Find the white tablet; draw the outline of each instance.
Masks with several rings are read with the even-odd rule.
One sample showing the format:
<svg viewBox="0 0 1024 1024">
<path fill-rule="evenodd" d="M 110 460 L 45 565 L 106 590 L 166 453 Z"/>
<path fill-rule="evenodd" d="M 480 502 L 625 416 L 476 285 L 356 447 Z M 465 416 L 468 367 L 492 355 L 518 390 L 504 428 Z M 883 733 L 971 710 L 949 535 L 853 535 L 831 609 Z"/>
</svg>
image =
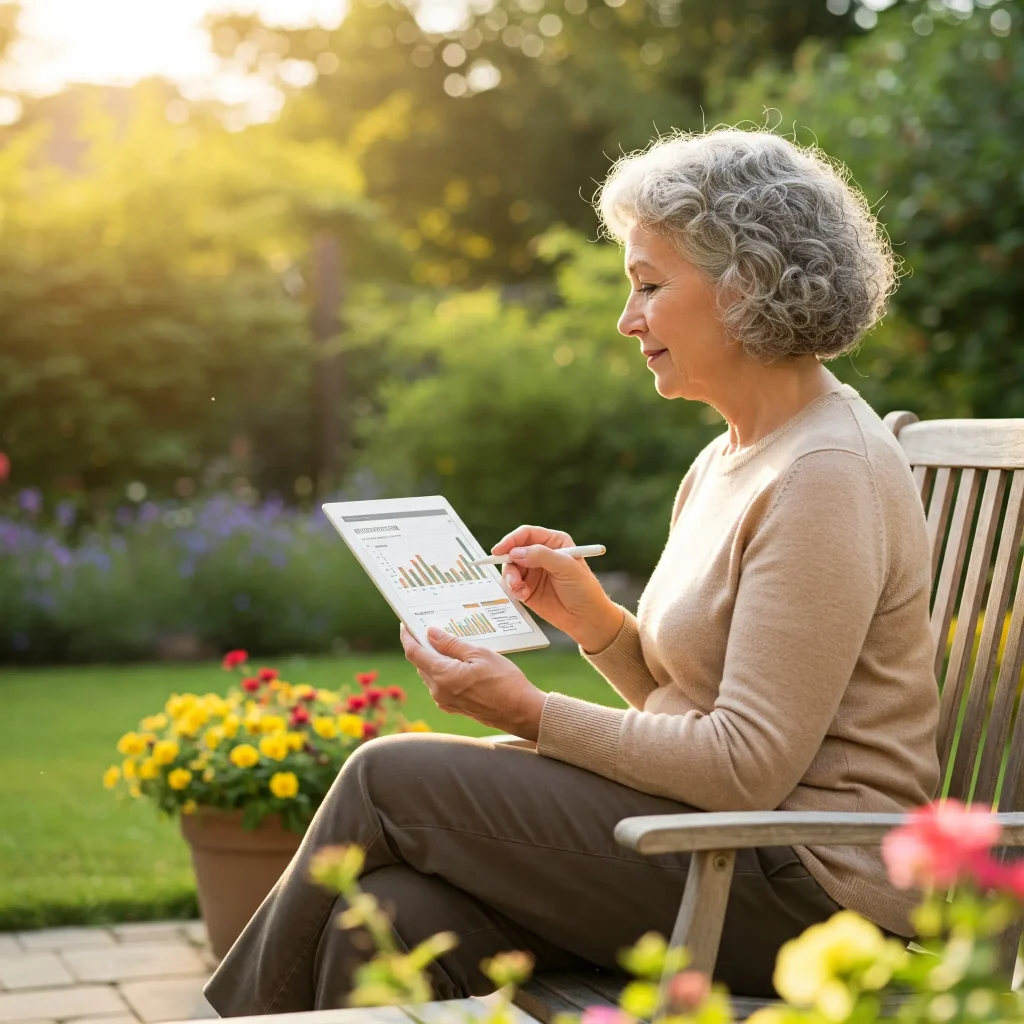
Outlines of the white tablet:
<svg viewBox="0 0 1024 1024">
<path fill-rule="evenodd" d="M 443 496 L 326 503 L 321 508 L 406 627 L 423 645 L 429 645 L 425 630 L 432 624 L 476 644 L 503 653 L 547 647 L 549 641 L 525 607 L 508 592 L 497 566 L 471 566 L 469 562 L 487 555 Z"/>
</svg>

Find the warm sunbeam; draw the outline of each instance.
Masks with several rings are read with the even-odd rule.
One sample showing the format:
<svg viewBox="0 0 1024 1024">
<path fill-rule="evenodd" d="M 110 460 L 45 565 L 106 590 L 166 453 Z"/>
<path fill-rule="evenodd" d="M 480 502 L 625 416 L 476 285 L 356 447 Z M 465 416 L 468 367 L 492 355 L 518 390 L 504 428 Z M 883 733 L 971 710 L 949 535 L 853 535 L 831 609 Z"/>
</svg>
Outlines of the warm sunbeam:
<svg viewBox="0 0 1024 1024">
<path fill-rule="evenodd" d="M 34 93 L 52 92 L 71 82 L 97 82 L 126 84 L 149 75 L 162 75 L 182 82 L 202 80 L 215 74 L 216 68 L 203 27 L 203 18 L 210 13 L 230 10 L 257 11 L 266 21 L 282 24 L 337 24 L 344 8 L 343 0 L 137 0 L 26 0 L 20 23 L 22 37 L 16 45 L 3 85 Z"/>
</svg>

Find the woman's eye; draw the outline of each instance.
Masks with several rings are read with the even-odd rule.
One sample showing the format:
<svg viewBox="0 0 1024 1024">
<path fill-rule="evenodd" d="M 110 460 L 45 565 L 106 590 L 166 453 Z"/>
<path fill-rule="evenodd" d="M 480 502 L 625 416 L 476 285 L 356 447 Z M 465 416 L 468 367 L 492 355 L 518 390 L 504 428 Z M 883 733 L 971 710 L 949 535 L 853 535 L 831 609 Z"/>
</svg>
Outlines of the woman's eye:
<svg viewBox="0 0 1024 1024">
<path fill-rule="evenodd" d="M 652 293 L 659 286 L 649 284 L 640 286 L 639 291 L 643 293 Z"/>
</svg>

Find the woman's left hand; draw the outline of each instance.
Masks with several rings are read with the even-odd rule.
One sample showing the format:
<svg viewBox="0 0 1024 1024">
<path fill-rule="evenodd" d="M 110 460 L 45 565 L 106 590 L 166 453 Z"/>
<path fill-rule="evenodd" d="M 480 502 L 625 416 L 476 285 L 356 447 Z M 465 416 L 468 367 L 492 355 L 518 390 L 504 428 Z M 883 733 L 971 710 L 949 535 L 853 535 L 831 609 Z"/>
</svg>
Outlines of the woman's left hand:
<svg viewBox="0 0 1024 1024">
<path fill-rule="evenodd" d="M 466 715 L 484 724 L 532 741 L 538 738 L 545 694 L 530 683 L 520 669 L 507 658 L 491 650 L 473 645 L 436 627 L 428 629 L 429 646 L 422 645 L 402 624 L 401 638 L 407 659 L 416 667 L 437 705 L 443 711 Z"/>
</svg>

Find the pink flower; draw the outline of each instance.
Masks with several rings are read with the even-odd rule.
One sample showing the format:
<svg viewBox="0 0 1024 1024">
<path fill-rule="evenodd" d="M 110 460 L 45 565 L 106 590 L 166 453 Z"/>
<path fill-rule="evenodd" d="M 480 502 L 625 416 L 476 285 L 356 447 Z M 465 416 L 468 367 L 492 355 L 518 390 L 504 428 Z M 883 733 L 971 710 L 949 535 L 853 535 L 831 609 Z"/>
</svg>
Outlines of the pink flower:
<svg viewBox="0 0 1024 1024">
<path fill-rule="evenodd" d="M 293 726 L 306 725 L 310 720 L 310 715 L 308 710 L 304 707 L 300 705 L 293 708 L 290 720 Z"/>
<path fill-rule="evenodd" d="M 404 689 L 400 686 L 394 685 L 387 688 L 385 691 L 388 697 L 394 701 L 399 702 L 404 702 L 406 695 Z"/>
<path fill-rule="evenodd" d="M 363 739 L 366 740 L 374 738 L 379 735 L 379 729 L 377 725 L 371 722 L 364 722 L 363 729 Z"/>
<path fill-rule="evenodd" d="M 10 458 L 2 452 L 0 452 L 0 483 L 6 481 L 10 474 L 11 464 Z"/>
<path fill-rule="evenodd" d="M 224 656 L 222 664 L 223 669 L 228 670 L 232 670 L 244 664 L 248 661 L 248 653 L 244 650 L 239 649 L 230 651 Z"/>
<path fill-rule="evenodd" d="M 257 675 L 260 682 L 268 682 L 279 677 L 276 669 L 263 667 L 259 669 Z"/>
<path fill-rule="evenodd" d="M 366 689 L 365 694 L 367 700 L 370 706 L 375 707 L 379 704 L 385 694 L 385 691 L 374 687 L 370 687 Z"/>
<path fill-rule="evenodd" d="M 581 1024 L 628 1024 L 633 1019 L 621 1010 L 614 1007 L 595 1006 L 585 1009 L 581 1019 Z"/>
<path fill-rule="evenodd" d="M 707 997 L 710 991 L 710 980 L 707 975 L 695 970 L 688 970 L 675 975 L 669 982 L 667 994 L 668 1002 L 673 1009 L 687 1013 L 697 1010 Z"/>
<path fill-rule="evenodd" d="M 376 671 L 371 671 L 366 673 L 357 673 L 355 678 L 358 684 L 363 687 L 370 686 L 377 678 L 380 672 Z"/>
<path fill-rule="evenodd" d="M 998 839 L 1001 826 L 988 810 L 966 808 L 960 801 L 947 800 L 916 809 L 908 817 L 905 824 L 886 835 L 882 843 L 882 855 L 892 882 L 897 888 L 904 889 L 948 886 L 966 878 L 989 885 L 995 879 L 989 851 Z"/>
<path fill-rule="evenodd" d="M 351 712 L 359 712 L 367 707 L 368 701 L 365 695 L 361 694 L 348 696 L 347 703 L 347 710 Z"/>
<path fill-rule="evenodd" d="M 241 685 L 244 690 L 249 693 L 254 693 L 259 690 L 261 683 L 259 679 L 255 677 L 248 677 L 243 679 Z"/>
</svg>

